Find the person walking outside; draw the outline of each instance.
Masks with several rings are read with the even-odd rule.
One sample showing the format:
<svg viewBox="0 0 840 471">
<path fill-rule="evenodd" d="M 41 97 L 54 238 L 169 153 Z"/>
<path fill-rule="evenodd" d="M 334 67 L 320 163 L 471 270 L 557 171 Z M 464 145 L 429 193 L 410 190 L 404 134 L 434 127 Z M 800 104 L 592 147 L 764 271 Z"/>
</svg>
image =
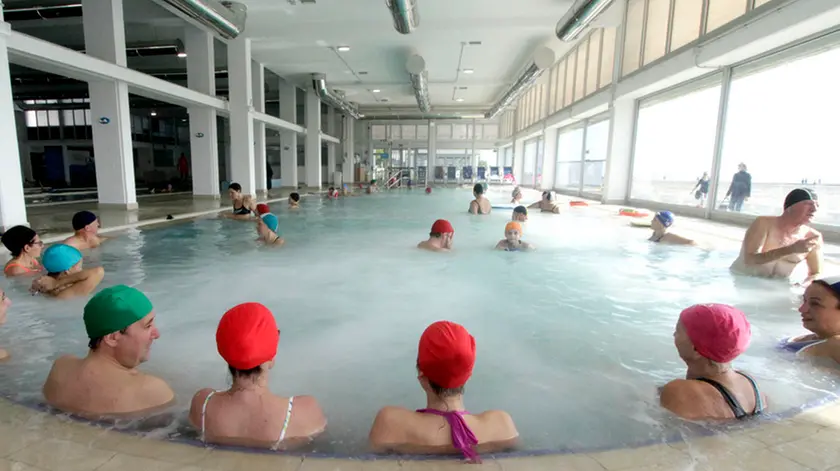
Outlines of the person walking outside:
<svg viewBox="0 0 840 471">
<path fill-rule="evenodd" d="M 705 206 L 709 190 L 709 177 L 708 172 L 704 172 L 702 176 L 698 181 L 695 186 L 690 193 L 693 193 L 695 198 L 697 201 L 697 207 L 701 208 Z"/>
<path fill-rule="evenodd" d="M 726 196 L 730 198 L 728 208 L 731 211 L 741 212 L 743 204 L 751 195 L 751 175 L 747 172 L 747 168 L 744 163 L 740 163 L 738 167 L 739 171 L 734 175 Z"/>
</svg>

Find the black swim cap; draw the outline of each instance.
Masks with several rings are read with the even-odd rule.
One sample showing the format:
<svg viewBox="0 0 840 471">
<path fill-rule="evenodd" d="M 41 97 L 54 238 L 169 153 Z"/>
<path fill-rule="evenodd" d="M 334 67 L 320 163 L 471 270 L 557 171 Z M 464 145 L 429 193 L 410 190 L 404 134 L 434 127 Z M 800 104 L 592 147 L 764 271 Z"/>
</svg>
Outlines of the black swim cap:
<svg viewBox="0 0 840 471">
<path fill-rule="evenodd" d="M 475 194 L 483 194 L 484 192 L 484 186 L 480 183 L 476 183 L 478 184 L 475 184 L 473 189 Z"/>
<path fill-rule="evenodd" d="M 525 206 L 521 205 L 516 207 L 513 210 L 514 213 L 517 213 L 527 215 L 527 209 Z"/>
<path fill-rule="evenodd" d="M 21 254 L 25 246 L 30 244 L 34 239 L 37 233 L 29 227 L 19 225 L 11 228 L 9 230 L 2 234 L 2 244 L 10 251 L 12 255 L 16 257 Z"/>
<path fill-rule="evenodd" d="M 81 211 L 76 213 L 75 213 L 72 219 L 72 226 L 75 231 L 80 230 L 93 223 L 97 220 L 97 216 L 93 213 L 89 211 Z"/>
<path fill-rule="evenodd" d="M 784 206 L 785 211 L 790 207 L 798 203 L 803 201 L 807 201 L 811 200 L 816 201 L 818 200 L 817 194 L 811 190 L 807 189 L 798 188 L 793 190 L 789 193 L 785 199 Z"/>
</svg>

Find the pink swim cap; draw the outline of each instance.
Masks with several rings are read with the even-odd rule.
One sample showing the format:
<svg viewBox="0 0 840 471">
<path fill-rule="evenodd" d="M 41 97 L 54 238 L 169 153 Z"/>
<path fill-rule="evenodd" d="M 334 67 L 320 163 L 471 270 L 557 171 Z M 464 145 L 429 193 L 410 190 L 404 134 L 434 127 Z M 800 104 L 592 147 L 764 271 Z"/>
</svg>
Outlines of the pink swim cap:
<svg viewBox="0 0 840 471">
<path fill-rule="evenodd" d="M 750 325 L 743 312 L 732 306 L 721 304 L 698 304 L 685 309 L 680 315 L 680 320 L 695 349 L 701 356 L 719 363 L 729 363 L 746 350 L 750 342 L 751 334 Z"/>
</svg>

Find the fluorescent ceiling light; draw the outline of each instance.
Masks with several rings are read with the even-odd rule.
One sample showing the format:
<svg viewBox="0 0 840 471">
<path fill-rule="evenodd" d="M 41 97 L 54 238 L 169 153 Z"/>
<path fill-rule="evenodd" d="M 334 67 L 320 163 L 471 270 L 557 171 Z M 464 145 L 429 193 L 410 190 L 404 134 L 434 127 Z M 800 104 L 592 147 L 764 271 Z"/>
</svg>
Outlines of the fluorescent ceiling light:
<svg viewBox="0 0 840 471">
<path fill-rule="evenodd" d="M 177 57 L 181 58 L 185 58 L 187 57 L 187 53 L 185 52 L 178 52 L 177 55 Z"/>
<path fill-rule="evenodd" d="M 463 69 L 463 73 L 467 74 L 471 74 L 475 72 L 474 71 L 473 69 Z"/>
<path fill-rule="evenodd" d="M 372 91 L 372 93 L 379 93 L 382 91 L 379 89 L 374 89 L 370 91 Z"/>
<path fill-rule="evenodd" d="M 149 114 L 152 116 L 157 116 L 157 113 L 154 111 L 153 111 Z"/>
<path fill-rule="evenodd" d="M 350 47 L 348 46 L 338 46 L 337 49 L 340 52 L 345 52 L 350 51 Z"/>
<path fill-rule="evenodd" d="M 464 98 L 459 98 L 461 97 L 457 98 L 456 99 L 455 101 L 459 102 L 463 102 L 464 100 Z"/>
</svg>

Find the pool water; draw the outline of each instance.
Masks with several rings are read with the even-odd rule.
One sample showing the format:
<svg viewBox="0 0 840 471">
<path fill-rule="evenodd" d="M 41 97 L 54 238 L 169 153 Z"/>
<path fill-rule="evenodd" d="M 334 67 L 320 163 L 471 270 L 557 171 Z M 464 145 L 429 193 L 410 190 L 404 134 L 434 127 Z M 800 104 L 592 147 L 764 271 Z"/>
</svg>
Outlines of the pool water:
<svg viewBox="0 0 840 471">
<path fill-rule="evenodd" d="M 796 308 L 801 292 L 779 281 L 732 277 L 727 268 L 738 253 L 649 244 L 647 231 L 629 227 L 626 220 L 593 208 L 579 208 L 559 216 L 532 213 L 523 238 L 539 247 L 532 253 L 493 252 L 511 210 L 495 210 L 489 217 L 468 216 L 469 190 L 437 190 L 432 194 L 405 190 L 332 201 L 306 199 L 300 212 L 289 212 L 283 203 L 273 205 L 288 243 L 280 250 L 258 246 L 253 223 L 206 219 L 124 234 L 87 256 L 86 264 L 106 267 L 104 287 L 122 283 L 137 286 L 153 300 L 161 333 L 143 370 L 164 377 L 178 394 L 179 420 L 154 435 L 195 438 L 184 420 L 192 393 L 203 387 L 225 388 L 231 380 L 215 346 L 215 330 L 222 313 L 236 304 L 255 300 L 273 310 L 282 332 L 276 367 L 271 373 L 271 390 L 284 395 L 312 394 L 322 403 L 329 421 L 327 432 L 306 451 L 351 455 L 367 454 L 367 433 L 377 410 L 387 404 L 416 408 L 426 405 L 415 371 L 417 342 L 425 326 L 443 318 L 464 324 L 477 340 L 477 362 L 464 399 L 469 410 L 505 409 L 511 413 L 520 432 L 522 450 L 587 450 L 630 446 L 698 433 L 698 429 L 668 416 L 659 409 L 655 388 L 685 373 L 672 342 L 678 312 L 696 302 L 732 303 L 747 312 L 753 328 L 753 343 L 735 366 L 754 375 L 770 398 L 772 412 L 788 414 L 806 404 L 836 396 L 838 384 L 831 372 L 800 362 L 775 349 L 778 338 L 803 332 Z M 17 401 L 34 404 L 42 401 L 41 388 L 52 361 L 61 353 L 86 354 L 86 340 L 81 315 L 85 299 L 60 302 L 27 295 L 23 281 L 6 282 L 13 303 L 7 324 L 0 329 L 0 344 L 15 356 L 0 367 L 0 392 Z M 436 218 L 448 218 L 456 228 L 453 253 L 431 253 L 415 249 Z M 508 202 L 508 193 L 490 191 L 491 201 Z"/>
</svg>

